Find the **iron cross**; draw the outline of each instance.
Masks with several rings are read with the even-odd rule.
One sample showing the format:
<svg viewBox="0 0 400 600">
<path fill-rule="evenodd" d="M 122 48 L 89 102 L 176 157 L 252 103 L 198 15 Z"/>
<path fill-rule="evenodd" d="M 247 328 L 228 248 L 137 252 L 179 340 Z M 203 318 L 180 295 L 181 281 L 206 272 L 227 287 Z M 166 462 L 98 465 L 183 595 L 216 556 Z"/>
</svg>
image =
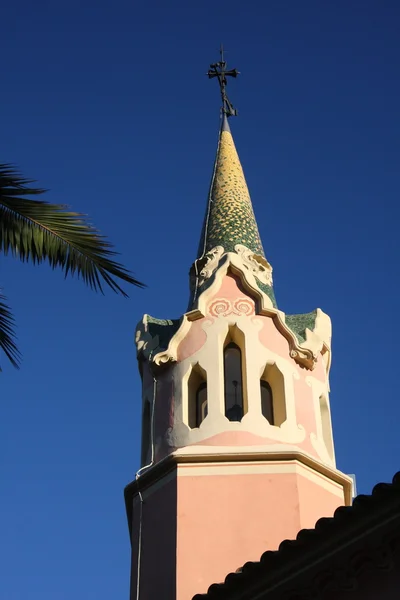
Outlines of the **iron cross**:
<svg viewBox="0 0 400 600">
<path fill-rule="evenodd" d="M 224 59 L 224 52 L 223 47 L 221 44 L 220 53 L 221 58 L 219 62 L 210 65 L 210 68 L 207 74 L 210 79 L 217 77 L 219 83 L 222 101 L 222 109 L 227 117 L 233 116 L 237 116 L 237 110 L 233 106 L 229 100 L 226 93 L 226 87 L 228 82 L 227 77 L 237 77 L 239 73 L 236 69 L 227 70 L 227 63 Z"/>
</svg>

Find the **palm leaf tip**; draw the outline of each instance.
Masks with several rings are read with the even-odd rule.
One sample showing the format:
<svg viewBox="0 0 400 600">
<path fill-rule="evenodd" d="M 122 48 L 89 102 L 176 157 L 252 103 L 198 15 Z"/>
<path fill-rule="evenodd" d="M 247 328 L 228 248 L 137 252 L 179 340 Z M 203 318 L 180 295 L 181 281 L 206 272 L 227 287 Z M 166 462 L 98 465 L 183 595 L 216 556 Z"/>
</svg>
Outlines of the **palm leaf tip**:
<svg viewBox="0 0 400 600">
<path fill-rule="evenodd" d="M 17 191 L 19 195 L 36 195 L 45 193 L 48 190 L 41 188 L 29 186 L 37 182 L 34 180 L 28 179 L 22 176 L 14 165 L 9 163 L 0 163 L 0 193 L 2 194 L 7 189 L 13 196 Z"/>
<path fill-rule="evenodd" d="M 24 261 L 31 261 L 37 264 L 47 260 L 53 268 L 62 268 L 65 274 L 75 274 L 94 290 L 102 291 L 102 281 L 118 293 L 127 296 L 115 279 L 140 287 L 146 286 L 134 277 L 132 273 L 111 257 L 116 256 L 113 247 L 99 231 L 86 220 L 82 214 L 68 211 L 65 206 L 29 199 L 24 196 L 41 194 L 46 190 L 30 187 L 32 181 L 25 179 L 10 165 L 0 163 L 0 252 L 10 253 Z"/>
<path fill-rule="evenodd" d="M 6 297 L 2 294 L 0 294 L 0 347 L 3 351 L 13 366 L 18 369 L 20 367 L 21 355 L 16 343 L 15 325 L 15 321 L 10 309 L 6 302 Z M 0 371 L 2 370 L 0 366 Z"/>
</svg>

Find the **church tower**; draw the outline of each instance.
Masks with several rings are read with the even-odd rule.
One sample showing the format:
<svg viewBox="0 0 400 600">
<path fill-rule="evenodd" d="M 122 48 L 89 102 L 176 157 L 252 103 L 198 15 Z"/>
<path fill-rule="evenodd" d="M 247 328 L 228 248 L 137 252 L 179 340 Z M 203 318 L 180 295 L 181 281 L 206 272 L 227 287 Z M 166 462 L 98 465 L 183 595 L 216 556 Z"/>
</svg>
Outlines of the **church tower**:
<svg viewBox="0 0 400 600">
<path fill-rule="evenodd" d="M 329 371 L 331 359 L 331 321 L 320 308 L 306 314 L 287 315 L 278 307 L 273 290 L 272 268 L 264 253 L 247 185 L 227 119 L 237 113 L 226 96 L 227 76 L 237 76 L 237 70 L 227 71 L 222 53 L 220 62 L 210 66 L 209 77 L 218 79 L 222 96 L 222 116 L 216 157 L 197 256 L 190 271 L 190 298 L 187 312 L 178 320 L 161 320 L 145 314 L 136 331 L 137 354 L 142 382 L 142 446 L 141 467 L 135 481 L 127 486 L 125 494 L 132 549 L 131 600 L 189 600 L 249 561 L 258 561 L 264 551 L 277 549 L 282 540 L 294 538 L 300 529 L 313 527 L 320 517 L 330 517 L 338 506 L 351 504 L 353 480 L 336 469 L 329 400 Z"/>
</svg>

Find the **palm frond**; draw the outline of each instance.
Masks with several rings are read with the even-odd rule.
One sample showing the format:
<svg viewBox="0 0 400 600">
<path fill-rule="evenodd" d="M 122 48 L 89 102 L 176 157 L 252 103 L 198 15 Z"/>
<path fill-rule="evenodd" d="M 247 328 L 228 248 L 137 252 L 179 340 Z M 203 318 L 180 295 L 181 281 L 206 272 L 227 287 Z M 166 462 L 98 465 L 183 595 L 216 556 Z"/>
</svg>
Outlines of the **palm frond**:
<svg viewBox="0 0 400 600">
<path fill-rule="evenodd" d="M 19 368 L 20 364 L 21 356 L 16 344 L 16 338 L 14 326 L 15 326 L 15 321 L 10 309 L 6 303 L 6 297 L 0 293 L 0 347 L 4 352 L 14 367 Z M 0 373 L 2 370 L 0 366 Z"/>
<path fill-rule="evenodd" d="M 135 279 L 130 272 L 112 258 L 116 253 L 113 247 L 99 231 L 86 221 L 83 214 L 68 211 L 64 206 L 26 198 L 26 196 L 43 194 L 45 189 L 31 187 L 32 181 L 24 178 L 11 165 L 0 163 L 0 252 L 9 253 L 25 262 L 30 261 L 37 264 L 47 260 L 52 268 L 62 268 L 66 276 L 75 274 L 93 289 L 103 292 L 102 281 L 117 293 L 128 296 L 116 281 L 115 278 L 143 288 L 144 284 Z"/>
</svg>

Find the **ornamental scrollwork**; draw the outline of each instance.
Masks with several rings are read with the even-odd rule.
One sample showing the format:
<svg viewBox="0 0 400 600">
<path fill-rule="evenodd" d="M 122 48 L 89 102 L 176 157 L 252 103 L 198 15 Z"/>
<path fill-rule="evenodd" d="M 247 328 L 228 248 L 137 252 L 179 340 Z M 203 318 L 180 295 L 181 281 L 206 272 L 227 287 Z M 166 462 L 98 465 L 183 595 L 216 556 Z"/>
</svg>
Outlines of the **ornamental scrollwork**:
<svg viewBox="0 0 400 600">
<path fill-rule="evenodd" d="M 230 299 L 222 298 L 218 298 L 211 302 L 209 306 L 209 313 L 216 318 L 221 316 L 225 317 L 231 314 L 235 314 L 239 316 L 244 316 L 253 315 L 255 312 L 255 303 L 249 298 L 244 297 L 231 301 Z"/>
<path fill-rule="evenodd" d="M 267 260 L 263 257 L 254 253 L 254 252 L 245 246 L 240 244 L 235 245 L 236 252 L 241 258 L 245 267 L 251 271 L 253 275 L 263 283 L 272 287 L 273 280 L 272 279 L 272 267 Z"/>
<path fill-rule="evenodd" d="M 209 307 L 209 311 L 211 315 L 216 317 L 223 316 L 227 316 L 232 313 L 232 305 L 230 301 L 226 299 L 217 299 L 211 303 Z"/>
<path fill-rule="evenodd" d="M 217 268 L 220 260 L 224 252 L 224 248 L 221 246 L 216 246 L 208 252 L 201 258 L 196 261 L 195 266 L 197 271 L 198 285 L 202 285 L 206 280 L 210 278 Z"/>
</svg>

